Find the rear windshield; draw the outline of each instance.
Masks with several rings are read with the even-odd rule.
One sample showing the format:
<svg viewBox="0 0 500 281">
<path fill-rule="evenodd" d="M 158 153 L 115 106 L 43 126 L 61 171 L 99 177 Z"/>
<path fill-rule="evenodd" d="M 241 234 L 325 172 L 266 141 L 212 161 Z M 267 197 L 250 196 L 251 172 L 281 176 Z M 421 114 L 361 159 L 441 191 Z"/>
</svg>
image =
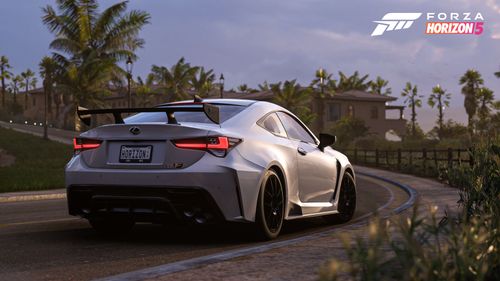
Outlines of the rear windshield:
<svg viewBox="0 0 500 281">
<path fill-rule="evenodd" d="M 166 113 L 162 112 L 145 112 L 143 113 L 139 113 L 124 119 L 124 123 L 131 124 L 143 123 L 158 122 L 164 123 L 168 122 Z M 204 112 L 176 112 L 174 114 L 177 121 L 181 123 L 184 122 L 207 123 L 214 123 L 206 116 Z M 220 119 L 220 123 L 222 123 L 236 115 L 247 107 L 243 106 L 235 105 L 216 105 L 219 109 Z"/>
</svg>

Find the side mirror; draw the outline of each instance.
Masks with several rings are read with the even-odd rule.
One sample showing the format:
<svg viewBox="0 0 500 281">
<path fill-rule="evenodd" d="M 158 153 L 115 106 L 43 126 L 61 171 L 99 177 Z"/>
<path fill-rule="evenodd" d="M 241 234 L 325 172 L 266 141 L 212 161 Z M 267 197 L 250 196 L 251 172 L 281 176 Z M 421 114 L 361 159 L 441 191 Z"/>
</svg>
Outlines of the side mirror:
<svg viewBox="0 0 500 281">
<path fill-rule="evenodd" d="M 318 148 L 323 152 L 325 147 L 333 145 L 336 141 L 336 136 L 335 136 L 328 134 L 320 133 L 319 136 L 320 144 L 319 142 Z"/>
</svg>

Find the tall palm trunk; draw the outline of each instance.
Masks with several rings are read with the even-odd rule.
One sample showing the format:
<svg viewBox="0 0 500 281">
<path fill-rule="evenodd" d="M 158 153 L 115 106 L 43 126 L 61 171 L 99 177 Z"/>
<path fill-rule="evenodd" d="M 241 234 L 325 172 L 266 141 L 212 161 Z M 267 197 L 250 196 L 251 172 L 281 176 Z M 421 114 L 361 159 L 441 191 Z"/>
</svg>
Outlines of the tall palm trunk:
<svg viewBox="0 0 500 281">
<path fill-rule="evenodd" d="M 5 83 L 4 72 L 5 70 L 3 64 L 0 68 L 1 81 L 2 99 L 2 108 L 5 108 L 5 96 L 6 88 Z"/>
<path fill-rule="evenodd" d="M 6 91 L 5 80 L 2 76 L 1 82 L 2 98 L 2 108 L 5 108 L 5 97 Z"/>
<path fill-rule="evenodd" d="M 439 108 L 438 119 L 438 127 L 439 125 L 438 135 L 439 139 L 442 139 L 443 127 L 444 120 L 443 107 L 441 97 L 439 97 L 438 104 Z"/>
<path fill-rule="evenodd" d="M 412 123 L 412 135 L 415 136 L 416 134 L 416 113 L 415 106 L 415 102 L 412 98 L 412 115 L 411 119 Z"/>
</svg>

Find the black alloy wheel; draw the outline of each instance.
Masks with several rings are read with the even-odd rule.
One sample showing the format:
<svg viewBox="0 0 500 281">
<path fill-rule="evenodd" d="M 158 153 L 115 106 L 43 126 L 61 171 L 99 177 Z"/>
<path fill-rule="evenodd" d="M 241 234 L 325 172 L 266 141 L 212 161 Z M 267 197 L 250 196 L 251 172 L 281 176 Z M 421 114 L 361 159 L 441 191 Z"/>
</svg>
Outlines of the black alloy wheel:
<svg viewBox="0 0 500 281">
<path fill-rule="evenodd" d="M 323 217 L 327 222 L 334 223 L 343 223 L 347 222 L 352 219 L 356 208 L 356 188 L 354 179 L 352 175 L 346 172 L 343 177 L 342 182 L 341 188 L 339 196 L 338 211 L 340 213 L 333 215 L 328 215 Z"/>
<path fill-rule="evenodd" d="M 279 234 L 283 225 L 285 202 L 284 190 L 283 185 L 278 175 L 273 170 L 267 171 L 263 181 L 259 195 L 257 206 L 256 221 L 258 233 L 260 237 L 268 240 L 276 238 Z"/>
</svg>

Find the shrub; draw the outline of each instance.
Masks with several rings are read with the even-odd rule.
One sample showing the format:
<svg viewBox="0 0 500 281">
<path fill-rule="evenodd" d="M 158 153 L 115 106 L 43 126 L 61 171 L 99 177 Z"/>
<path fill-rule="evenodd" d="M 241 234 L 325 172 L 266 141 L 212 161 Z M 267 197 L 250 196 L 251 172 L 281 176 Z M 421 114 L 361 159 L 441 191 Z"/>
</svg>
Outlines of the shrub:
<svg viewBox="0 0 500 281">
<path fill-rule="evenodd" d="M 344 247 L 347 254 L 347 262 L 332 260 L 321 268 L 319 274 L 320 280 L 337 280 L 348 275 L 355 280 L 500 280 L 500 169 L 500 147 L 495 145 L 486 145 L 475 148 L 472 152 L 476 161 L 472 167 L 463 166 L 446 169 L 441 177 L 451 185 L 460 188 L 460 211 L 457 215 L 447 214 L 438 220 L 437 207 L 430 207 L 430 216 L 418 212 L 418 203 L 410 215 L 393 219 L 384 224 L 377 218 L 373 219 L 368 226 L 368 237 L 364 239 L 357 237 L 353 243 L 344 237 Z M 387 246 L 386 252 L 380 250 Z"/>
</svg>

